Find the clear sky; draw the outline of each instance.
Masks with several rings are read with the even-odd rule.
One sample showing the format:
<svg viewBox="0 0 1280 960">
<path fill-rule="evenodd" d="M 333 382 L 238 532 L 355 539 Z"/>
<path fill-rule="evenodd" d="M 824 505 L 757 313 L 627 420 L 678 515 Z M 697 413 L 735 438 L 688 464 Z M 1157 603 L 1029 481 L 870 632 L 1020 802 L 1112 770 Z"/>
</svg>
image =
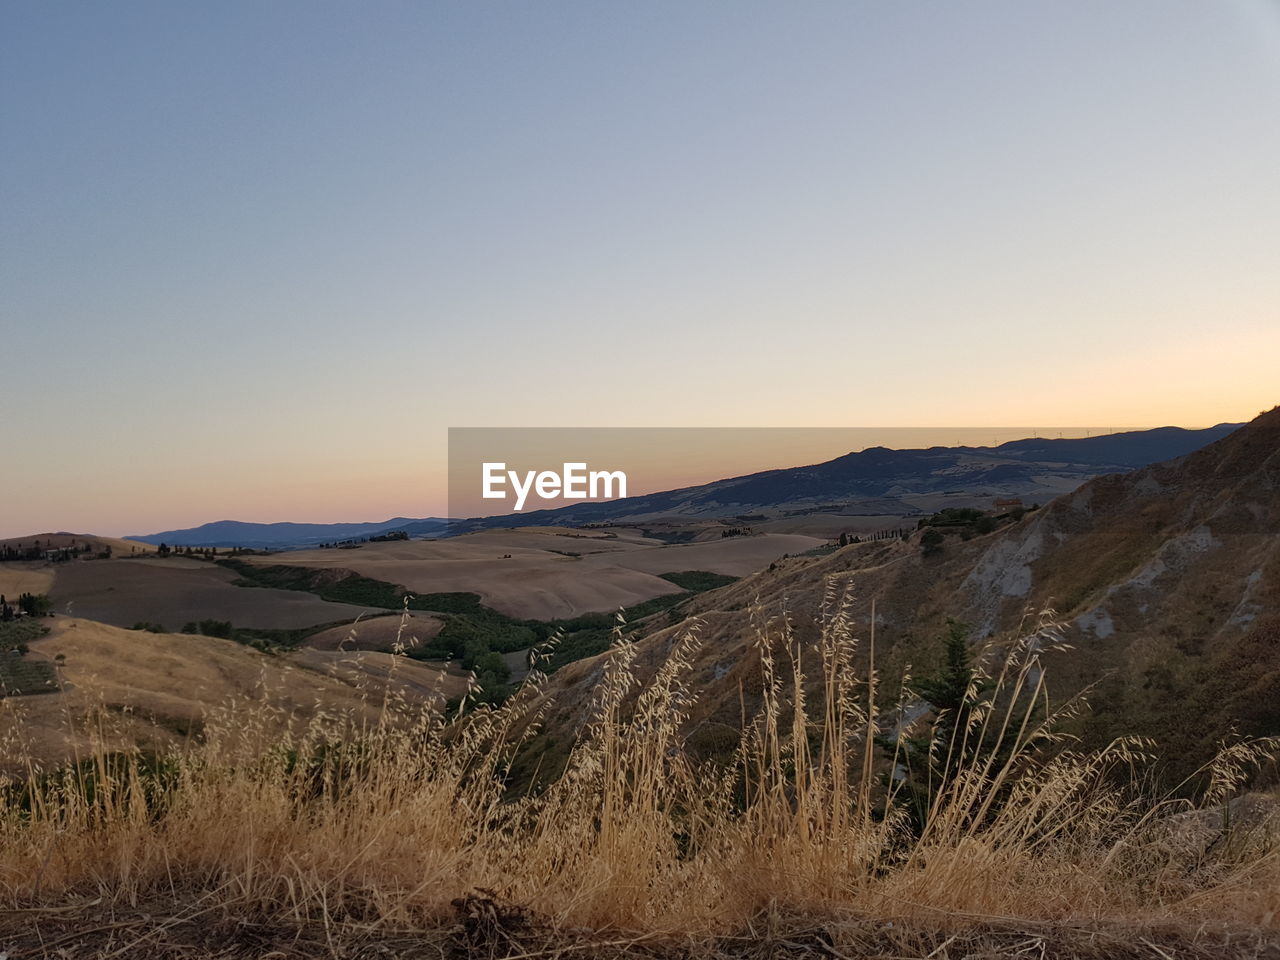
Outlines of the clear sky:
<svg viewBox="0 0 1280 960">
<path fill-rule="evenodd" d="M 1280 8 L 1276 0 L 1023 3 L 772 3 L 16 2 L 0 2 L 0 536 L 54 529 L 133 534 L 220 519 L 325 521 L 431 514 L 442 509 L 446 427 L 484 425 L 965 426 L 1105 423 L 1196 426 L 1248 418 L 1280 400 Z"/>
</svg>

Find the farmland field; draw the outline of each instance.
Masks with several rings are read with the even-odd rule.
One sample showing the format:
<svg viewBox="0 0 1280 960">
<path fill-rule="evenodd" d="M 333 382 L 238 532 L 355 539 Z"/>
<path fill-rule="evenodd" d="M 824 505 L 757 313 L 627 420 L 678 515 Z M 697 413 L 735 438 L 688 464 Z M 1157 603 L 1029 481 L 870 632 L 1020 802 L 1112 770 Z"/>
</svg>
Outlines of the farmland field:
<svg viewBox="0 0 1280 960">
<path fill-rule="evenodd" d="M 368 611 L 363 607 L 324 601 L 310 594 L 289 590 L 248 589 L 234 585 L 235 573 L 214 565 L 189 558 L 150 558 L 59 563 L 50 593 L 56 611 L 127 628 L 141 621 L 156 623 L 176 633 L 186 622 L 212 619 L 231 622 L 239 627 L 288 629 L 351 620 Z"/>
<path fill-rule="evenodd" d="M 305 647 L 317 650 L 371 650 L 390 651 L 397 639 L 409 647 L 429 640 L 438 634 L 442 625 L 439 619 L 420 613 L 414 613 L 408 617 L 402 628 L 402 619 L 399 615 L 381 616 L 365 619 L 356 623 L 339 625 L 315 633 L 306 638 Z"/>
<path fill-rule="evenodd" d="M 352 570 L 364 576 L 399 585 L 421 593 L 465 591 L 478 594 L 484 604 L 508 616 L 549 620 L 626 607 L 657 597 L 678 593 L 681 589 L 659 575 L 693 569 L 739 577 L 759 570 L 785 554 L 799 554 L 826 541 L 798 534 L 771 534 L 668 544 L 633 530 L 579 532 L 549 528 L 482 531 L 446 540 L 370 543 L 351 550 L 317 549 L 247 558 L 251 563 Z"/>
<path fill-rule="evenodd" d="M 26 592 L 35 594 L 48 593 L 54 579 L 54 567 L 51 563 L 31 561 L 33 562 L 7 562 L 0 565 L 0 596 L 5 596 L 11 604 L 22 593 Z"/>
</svg>

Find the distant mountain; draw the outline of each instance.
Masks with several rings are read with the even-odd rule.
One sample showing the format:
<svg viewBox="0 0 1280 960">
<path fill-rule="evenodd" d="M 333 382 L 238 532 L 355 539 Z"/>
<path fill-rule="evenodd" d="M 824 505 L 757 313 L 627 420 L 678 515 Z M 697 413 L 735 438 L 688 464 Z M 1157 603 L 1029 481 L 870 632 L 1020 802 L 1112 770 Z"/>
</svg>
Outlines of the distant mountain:
<svg viewBox="0 0 1280 960">
<path fill-rule="evenodd" d="M 1191 453 L 1239 429 L 1243 423 L 1223 423 L 1206 429 L 1188 430 L 1177 427 L 1164 427 L 1147 430 L 1110 434 L 1081 439 L 1026 439 L 1008 442 L 995 449 L 1005 454 L 1022 459 L 1043 462 L 1066 461 L 1079 464 L 1092 464 L 1108 468 L 1123 467 L 1134 469 Z"/>
<path fill-rule="evenodd" d="M 413 536 L 435 536 L 444 531 L 448 521 L 441 518 L 405 518 L 401 517 L 379 522 L 317 524 L 283 522 L 273 523 L 257 523 L 226 520 L 208 523 L 197 527 L 151 534 L 130 536 L 125 539 L 155 545 L 165 543 L 171 546 L 245 547 L 256 549 L 274 549 L 307 547 L 329 542 L 362 538 L 386 532 L 403 530 Z"/>
<path fill-rule="evenodd" d="M 931 512 L 912 499 L 953 493 L 974 498 L 1019 497 L 1028 502 L 1045 502 L 1099 475 L 1125 471 L 1190 453 L 1231 433 L 1241 424 L 1223 424 L 1196 430 L 1168 427 L 1075 439 L 1023 439 L 992 447 L 939 447 L 899 450 L 876 447 L 848 454 L 820 464 L 772 470 L 644 496 L 501 516 L 455 521 L 448 526 L 450 535 L 488 528 L 654 520 L 665 517 L 730 518 L 763 513 L 776 516 L 808 512 L 891 515 Z"/>
<path fill-rule="evenodd" d="M 402 530 L 414 538 L 454 535 L 489 528 L 643 521 L 665 518 L 713 519 L 757 515 L 775 516 L 819 512 L 859 515 L 913 515 L 933 510 L 924 500 L 941 494 L 964 498 L 1018 497 L 1029 503 L 1046 502 L 1101 474 L 1122 472 L 1190 453 L 1233 432 L 1240 424 L 1223 424 L 1197 431 L 1171 427 L 1076 439 L 1029 439 L 1013 441 L 994 447 L 941 447 L 901 450 L 874 447 L 818 464 L 773 470 L 637 497 L 501 516 L 450 521 L 443 518 L 395 518 L 380 522 L 319 524 L 219 521 L 188 529 L 127 537 L 151 545 L 241 547 L 264 549 L 296 548 Z"/>
<path fill-rule="evenodd" d="M 445 535 L 451 521 L 443 518 L 427 518 L 427 519 L 403 521 L 394 521 L 395 526 L 388 528 L 405 532 L 412 538 L 432 538 Z"/>
</svg>

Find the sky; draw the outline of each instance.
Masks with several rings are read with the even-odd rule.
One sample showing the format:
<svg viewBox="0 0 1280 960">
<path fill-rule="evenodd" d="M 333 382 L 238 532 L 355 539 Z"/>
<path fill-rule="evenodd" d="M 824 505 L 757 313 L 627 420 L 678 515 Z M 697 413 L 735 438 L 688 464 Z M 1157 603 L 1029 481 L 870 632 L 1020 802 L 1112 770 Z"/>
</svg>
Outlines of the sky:
<svg viewBox="0 0 1280 960">
<path fill-rule="evenodd" d="M 0 1 L 0 537 L 58 529 L 107 534 L 144 533 L 219 519 L 329 521 L 432 515 L 443 510 L 447 428 L 472 426 L 1031 427 L 1048 424 L 1203 425 L 1247 419 L 1280 401 L 1280 3 L 1276 0 L 938 4 L 853 2 L 453 3 L 406 2 L 26 3 Z"/>
</svg>

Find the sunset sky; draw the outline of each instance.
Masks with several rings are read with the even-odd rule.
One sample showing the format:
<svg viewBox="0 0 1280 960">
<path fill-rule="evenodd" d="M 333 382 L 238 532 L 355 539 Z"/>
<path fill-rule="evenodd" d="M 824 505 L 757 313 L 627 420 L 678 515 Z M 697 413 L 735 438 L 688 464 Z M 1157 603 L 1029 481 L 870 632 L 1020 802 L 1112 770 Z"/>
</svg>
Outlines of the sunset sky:
<svg viewBox="0 0 1280 960">
<path fill-rule="evenodd" d="M 0 4 L 0 450 L 0 537 L 60 529 L 120 535 L 222 520 L 354 521 L 443 513 L 448 426 L 1200 426 L 1247 419 L 1280 401 L 1280 9 L 1277 0 L 1022 3 L 718 2 L 626 3 L 306 2 Z"/>
</svg>

